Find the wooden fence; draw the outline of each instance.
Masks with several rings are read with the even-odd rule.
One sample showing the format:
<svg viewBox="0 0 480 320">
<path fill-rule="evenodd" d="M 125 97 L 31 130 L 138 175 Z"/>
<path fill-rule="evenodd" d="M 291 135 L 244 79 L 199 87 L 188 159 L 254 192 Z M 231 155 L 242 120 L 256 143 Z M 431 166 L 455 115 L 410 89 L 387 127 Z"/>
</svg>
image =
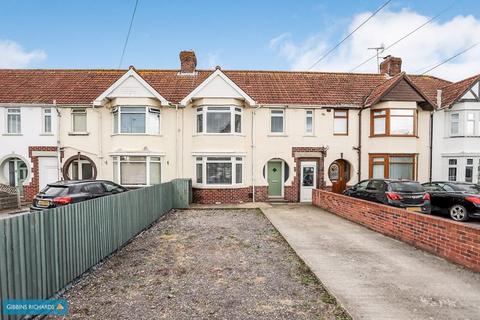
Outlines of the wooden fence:
<svg viewBox="0 0 480 320">
<path fill-rule="evenodd" d="M 120 194 L 96 199 L 35 213 L 31 213 L 0 219 L 0 301 L 7 299 L 48 299 L 90 268 L 112 253 L 173 208 L 187 208 L 191 197 L 191 182 L 185 178 Z M 20 317 L 5 316 L 0 303 L 0 315 L 5 319 L 14 319 Z"/>
</svg>

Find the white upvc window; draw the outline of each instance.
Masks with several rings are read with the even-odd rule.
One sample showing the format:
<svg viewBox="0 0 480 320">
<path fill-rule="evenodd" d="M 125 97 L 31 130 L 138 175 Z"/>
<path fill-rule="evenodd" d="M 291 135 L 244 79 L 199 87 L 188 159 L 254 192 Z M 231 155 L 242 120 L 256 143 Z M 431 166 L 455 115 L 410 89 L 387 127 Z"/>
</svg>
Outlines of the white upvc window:
<svg viewBox="0 0 480 320">
<path fill-rule="evenodd" d="M 458 163 L 458 159 L 448 159 L 448 181 L 457 181 L 457 177 L 458 167 L 457 168 Z"/>
<path fill-rule="evenodd" d="M 83 133 L 87 132 L 87 115 L 86 108 L 74 108 L 71 110 L 72 124 L 72 132 L 77 133 Z"/>
<path fill-rule="evenodd" d="M 52 133 L 52 108 L 42 108 L 42 131 L 44 134 L 48 134 Z"/>
<path fill-rule="evenodd" d="M 196 183 L 209 186 L 222 186 L 239 185 L 243 183 L 243 157 L 233 156 L 201 156 L 196 158 L 195 170 L 196 174 Z"/>
<path fill-rule="evenodd" d="M 116 134 L 149 134 L 156 135 L 160 134 L 160 109 L 144 106 L 121 106 L 115 108 L 112 110 L 113 116 L 113 132 Z"/>
<path fill-rule="evenodd" d="M 469 112 L 468 112 L 466 116 L 466 136 L 474 136 L 475 134 L 475 123 L 476 125 L 475 117 L 475 113 Z"/>
<path fill-rule="evenodd" d="M 230 106 L 208 106 L 206 107 L 201 107 L 197 108 L 196 119 L 196 133 L 219 134 L 242 134 L 242 110 L 240 107 Z"/>
<path fill-rule="evenodd" d="M 314 133 L 314 110 L 308 109 L 306 110 L 305 111 L 305 134 L 308 135 L 313 135 Z"/>
<path fill-rule="evenodd" d="M 7 108 L 7 133 L 10 134 L 21 134 L 21 109 L 19 108 Z"/>
<path fill-rule="evenodd" d="M 284 109 L 271 109 L 270 112 L 270 123 L 271 133 L 280 134 L 285 132 L 284 128 L 285 126 L 285 122 Z"/>
<path fill-rule="evenodd" d="M 114 181 L 124 186 L 137 187 L 152 185 L 161 183 L 161 156 L 143 156 L 121 155 L 113 157 L 113 165 L 114 171 L 113 173 Z"/>
<path fill-rule="evenodd" d="M 472 158 L 468 158 L 466 159 L 465 174 L 465 182 L 473 182 L 473 172 L 474 166 L 473 168 L 474 163 L 474 159 Z"/>
<path fill-rule="evenodd" d="M 460 135 L 460 114 L 458 113 L 451 113 L 450 116 L 450 135 L 452 136 L 456 136 Z"/>
</svg>

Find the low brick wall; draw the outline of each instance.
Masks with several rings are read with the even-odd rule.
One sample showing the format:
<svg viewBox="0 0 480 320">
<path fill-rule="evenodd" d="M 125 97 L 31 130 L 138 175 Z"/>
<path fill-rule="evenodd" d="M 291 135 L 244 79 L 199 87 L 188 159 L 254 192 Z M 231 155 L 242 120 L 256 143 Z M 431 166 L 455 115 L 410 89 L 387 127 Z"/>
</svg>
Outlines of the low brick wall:
<svg viewBox="0 0 480 320">
<path fill-rule="evenodd" d="M 193 202 L 203 204 L 214 204 L 219 203 L 226 204 L 237 203 L 252 202 L 252 187 L 246 187 L 244 188 L 225 188 L 221 189 L 205 188 L 193 188 Z M 256 186 L 255 189 L 256 197 L 256 201 L 266 201 L 267 197 L 267 186 Z"/>
<path fill-rule="evenodd" d="M 6 192 L 0 191 L 0 210 L 2 210 L 13 209 L 18 208 L 18 199 L 16 194 L 11 194 Z"/>
<path fill-rule="evenodd" d="M 471 225 L 430 215 L 411 212 L 402 209 L 391 207 L 317 189 L 313 191 L 313 204 L 318 207 L 396 239 L 400 240 L 476 271 L 480 273 L 480 228 Z"/>
</svg>

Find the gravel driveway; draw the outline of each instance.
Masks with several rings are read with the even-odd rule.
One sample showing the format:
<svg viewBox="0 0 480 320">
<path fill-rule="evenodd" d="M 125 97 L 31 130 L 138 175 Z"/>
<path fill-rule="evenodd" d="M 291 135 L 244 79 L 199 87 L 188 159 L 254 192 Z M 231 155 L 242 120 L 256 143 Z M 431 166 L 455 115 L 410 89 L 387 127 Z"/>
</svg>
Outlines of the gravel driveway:
<svg viewBox="0 0 480 320">
<path fill-rule="evenodd" d="M 242 209 L 238 210 L 185 210 L 172 212 L 115 254 L 102 265 L 73 286 L 64 296 L 70 303 L 69 319 L 254 319 L 349 319 L 333 297 L 328 294 L 314 276 L 260 211 Z"/>
</svg>

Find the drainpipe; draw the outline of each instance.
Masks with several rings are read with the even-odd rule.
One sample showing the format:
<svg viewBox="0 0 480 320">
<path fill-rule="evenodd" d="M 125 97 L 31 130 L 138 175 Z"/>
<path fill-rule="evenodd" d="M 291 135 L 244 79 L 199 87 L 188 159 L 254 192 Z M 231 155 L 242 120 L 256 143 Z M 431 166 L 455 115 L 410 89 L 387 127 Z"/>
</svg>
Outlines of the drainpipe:
<svg viewBox="0 0 480 320">
<path fill-rule="evenodd" d="M 252 159 L 251 163 L 252 181 L 252 202 L 254 203 L 256 199 L 255 192 L 255 150 L 254 129 L 254 118 L 258 109 L 262 107 L 260 105 L 254 109 L 252 114 L 252 118 L 251 125 L 252 126 L 251 131 L 251 141 Z"/>
<path fill-rule="evenodd" d="M 430 128 L 429 133 L 430 137 L 429 138 L 430 142 L 429 151 L 429 182 L 432 182 L 432 178 L 433 162 L 432 164 L 433 158 L 433 124 L 434 126 L 433 117 L 433 110 L 430 114 Z"/>
<path fill-rule="evenodd" d="M 363 108 L 361 108 L 358 113 L 358 146 L 353 148 L 357 151 L 358 157 L 358 168 L 357 172 L 358 178 L 358 182 L 362 181 L 361 180 L 361 167 L 362 161 L 361 161 L 362 141 L 362 114 Z"/>
<path fill-rule="evenodd" d="M 98 153 L 97 155 L 100 160 L 100 164 L 98 169 L 97 170 L 96 175 L 97 173 L 97 178 L 99 177 L 103 177 L 103 164 L 104 166 L 103 159 L 103 139 L 102 135 L 103 121 L 102 113 L 101 109 L 96 109 L 95 106 L 95 102 L 92 102 L 92 109 L 96 111 L 98 115 Z"/>
<path fill-rule="evenodd" d="M 61 174 L 61 153 L 60 148 L 61 150 L 60 137 L 60 127 L 61 123 L 60 118 L 61 118 L 61 114 L 55 100 L 53 100 L 53 105 L 56 111 L 57 117 L 57 126 L 56 131 L 57 129 L 56 135 L 57 139 L 56 143 L 57 147 L 57 167 L 58 165 L 57 172 L 57 180 L 61 180 L 62 175 Z"/>
<path fill-rule="evenodd" d="M 175 125 L 175 166 L 176 172 L 175 176 L 178 180 L 179 176 L 179 172 L 178 155 L 178 114 L 178 104 L 176 104 L 175 107 L 176 124 Z"/>
</svg>

